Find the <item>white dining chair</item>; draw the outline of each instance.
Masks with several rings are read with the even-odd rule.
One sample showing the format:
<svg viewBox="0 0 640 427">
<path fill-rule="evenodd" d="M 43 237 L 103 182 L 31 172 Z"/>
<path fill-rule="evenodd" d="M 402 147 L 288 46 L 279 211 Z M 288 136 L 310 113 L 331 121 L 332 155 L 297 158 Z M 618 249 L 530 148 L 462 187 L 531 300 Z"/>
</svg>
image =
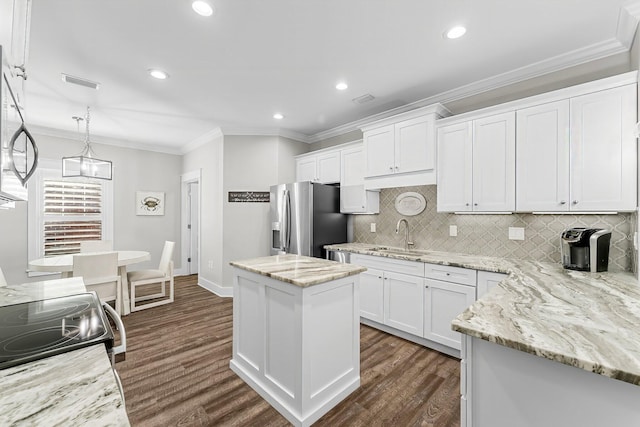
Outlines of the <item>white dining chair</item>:
<svg viewBox="0 0 640 427">
<path fill-rule="evenodd" d="M 5 277 L 1 268 L 0 269 L 0 287 L 8 286 L 7 285 L 7 283 Z"/>
<path fill-rule="evenodd" d="M 86 241 L 80 241 L 80 253 L 102 252 L 109 251 L 113 251 L 113 242 L 110 240 L 90 240 Z"/>
<path fill-rule="evenodd" d="M 82 277 L 85 285 L 87 289 L 95 291 L 102 302 L 115 301 L 116 311 L 120 315 L 119 308 L 121 304 L 122 296 L 122 289 L 121 278 L 118 274 L 118 256 L 117 252 L 110 252 L 98 254 L 79 254 L 73 256 L 73 277 Z"/>
<path fill-rule="evenodd" d="M 162 253 L 160 263 L 158 269 L 144 270 L 139 270 L 126 273 L 130 288 L 130 292 L 131 312 L 149 308 L 173 302 L 174 300 L 174 280 L 173 273 L 174 265 L 172 259 L 175 243 L 176 242 L 166 241 Z M 136 288 L 140 286 L 150 284 L 161 284 L 161 291 L 152 295 L 136 296 Z M 155 300 L 148 303 L 137 305 L 135 303 L 149 300 Z M 169 287 L 168 299 L 166 285 L 168 281 Z"/>
</svg>

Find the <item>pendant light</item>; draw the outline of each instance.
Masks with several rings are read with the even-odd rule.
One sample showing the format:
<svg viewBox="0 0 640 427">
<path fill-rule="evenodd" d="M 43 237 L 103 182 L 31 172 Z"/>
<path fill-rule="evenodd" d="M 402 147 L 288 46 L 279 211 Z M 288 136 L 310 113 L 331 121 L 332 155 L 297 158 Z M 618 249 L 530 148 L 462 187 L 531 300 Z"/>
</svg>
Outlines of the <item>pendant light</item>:
<svg viewBox="0 0 640 427">
<path fill-rule="evenodd" d="M 91 145 L 89 130 L 90 118 L 90 109 L 88 106 L 85 118 L 86 124 L 85 145 L 83 151 L 78 155 L 70 157 L 63 157 L 62 162 L 62 177 L 83 177 L 103 179 L 108 180 L 112 180 L 112 162 L 110 161 L 97 159 Z M 80 117 L 72 117 L 76 120 L 79 133 L 79 124 L 83 119 Z"/>
</svg>

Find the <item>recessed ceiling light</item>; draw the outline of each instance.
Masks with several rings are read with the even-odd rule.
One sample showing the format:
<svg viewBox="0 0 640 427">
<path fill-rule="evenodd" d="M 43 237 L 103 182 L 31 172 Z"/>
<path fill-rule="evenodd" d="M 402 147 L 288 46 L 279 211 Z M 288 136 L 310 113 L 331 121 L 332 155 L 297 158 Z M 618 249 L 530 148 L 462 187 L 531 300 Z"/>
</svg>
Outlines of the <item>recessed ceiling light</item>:
<svg viewBox="0 0 640 427">
<path fill-rule="evenodd" d="M 337 90 L 346 90 L 348 87 L 347 83 L 343 82 L 338 82 L 340 83 L 337 83 L 335 87 L 336 87 Z"/>
<path fill-rule="evenodd" d="M 210 5 L 207 1 L 201 0 L 196 0 L 192 2 L 192 7 L 195 12 L 202 16 L 206 17 L 210 16 L 214 13 L 214 9 L 212 5 Z"/>
<path fill-rule="evenodd" d="M 455 26 L 446 31 L 445 36 L 445 37 L 450 39 L 454 39 L 458 38 L 462 36 L 466 33 L 466 28 L 462 26 Z"/>
<path fill-rule="evenodd" d="M 148 71 L 151 76 L 157 79 L 163 80 L 168 78 L 170 76 L 165 71 L 158 69 L 149 69 Z"/>
<path fill-rule="evenodd" d="M 273 116 L 274 119 L 280 120 L 284 118 L 284 115 L 280 113 L 275 113 Z"/>
</svg>

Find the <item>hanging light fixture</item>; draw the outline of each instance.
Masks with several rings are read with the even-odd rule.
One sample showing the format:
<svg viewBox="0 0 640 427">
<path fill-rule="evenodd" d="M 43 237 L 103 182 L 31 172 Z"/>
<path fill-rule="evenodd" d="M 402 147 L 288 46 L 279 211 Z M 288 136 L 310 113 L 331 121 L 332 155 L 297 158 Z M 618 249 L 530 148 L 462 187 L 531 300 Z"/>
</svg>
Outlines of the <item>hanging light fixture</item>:
<svg viewBox="0 0 640 427">
<path fill-rule="evenodd" d="M 78 155 L 70 157 L 63 157 L 62 162 L 62 177 L 85 177 L 103 179 L 108 180 L 112 180 L 112 162 L 110 161 L 97 159 L 91 145 L 89 130 L 90 116 L 90 109 L 88 106 L 85 118 L 86 124 L 85 145 L 83 151 Z M 76 120 L 79 133 L 79 124 L 83 119 L 74 115 L 73 119 Z"/>
</svg>

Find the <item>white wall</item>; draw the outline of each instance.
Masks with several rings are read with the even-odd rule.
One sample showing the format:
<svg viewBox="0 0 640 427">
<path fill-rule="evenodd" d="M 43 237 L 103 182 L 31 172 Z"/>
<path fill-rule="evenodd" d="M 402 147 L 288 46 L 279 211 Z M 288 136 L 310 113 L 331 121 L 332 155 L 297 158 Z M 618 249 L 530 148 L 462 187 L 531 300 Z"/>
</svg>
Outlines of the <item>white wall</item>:
<svg viewBox="0 0 640 427">
<path fill-rule="evenodd" d="M 223 286 L 232 288 L 232 268 L 228 265 L 231 261 L 269 255 L 270 237 L 269 203 L 229 203 L 227 195 L 228 191 L 269 191 L 271 185 L 295 181 L 295 164 L 293 156 L 307 151 L 306 144 L 274 136 L 225 136 L 224 148 L 224 209 L 223 222 L 224 226 L 223 249 Z"/>
<path fill-rule="evenodd" d="M 179 242 L 181 156 L 95 144 L 96 157 L 111 160 L 114 167 L 114 249 L 144 250 L 150 252 L 151 260 L 144 263 L 136 264 L 132 269 L 157 267 L 165 239 Z M 27 245 L 27 203 L 21 202 L 12 210 L 0 210 L 0 263 L 9 283 L 19 283 L 38 279 L 28 278 L 26 272 L 28 262 Z M 54 159 L 77 154 L 82 150 L 83 145 L 82 141 L 41 135 L 34 135 L 42 158 Z M 161 191 L 165 192 L 166 204 L 164 216 L 135 216 L 135 190 Z M 178 244 L 173 258 L 177 268 L 180 268 L 180 248 Z"/>
<path fill-rule="evenodd" d="M 222 207 L 223 198 L 222 194 L 223 156 L 224 141 L 223 136 L 219 135 L 204 145 L 184 155 L 182 167 L 185 174 L 197 170 L 201 170 L 200 195 L 200 264 L 199 283 L 211 290 L 218 292 L 222 282 L 222 244 L 223 228 Z"/>
</svg>

